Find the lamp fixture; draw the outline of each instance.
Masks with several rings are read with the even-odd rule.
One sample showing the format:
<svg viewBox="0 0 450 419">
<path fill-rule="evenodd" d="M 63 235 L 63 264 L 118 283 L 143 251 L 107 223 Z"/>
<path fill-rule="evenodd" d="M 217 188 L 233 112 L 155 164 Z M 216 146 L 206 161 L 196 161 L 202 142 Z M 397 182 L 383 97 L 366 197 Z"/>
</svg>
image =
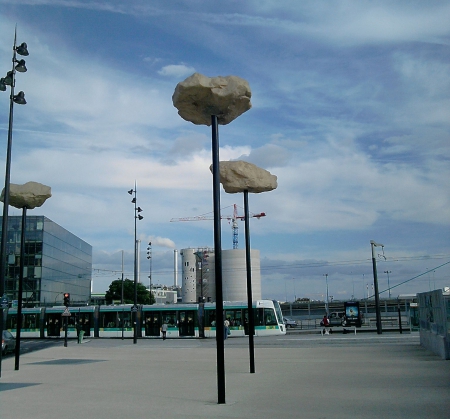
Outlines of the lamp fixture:
<svg viewBox="0 0 450 419">
<path fill-rule="evenodd" d="M 7 85 L 12 86 L 13 84 L 14 76 L 14 72 L 12 71 L 8 71 L 6 77 L 4 78 L 3 79 L 4 84 Z"/>
<path fill-rule="evenodd" d="M 25 99 L 25 96 L 23 91 L 20 91 L 18 94 L 13 97 L 13 101 L 18 104 L 23 105 L 27 103 Z"/>
<path fill-rule="evenodd" d="M 18 61 L 16 60 L 15 62 L 18 64 L 15 66 L 15 70 L 19 72 L 23 73 L 27 71 L 25 60 L 22 59 Z"/>
<path fill-rule="evenodd" d="M 27 45 L 24 41 L 21 45 L 16 48 L 17 55 L 18 54 L 22 56 L 28 56 L 29 54 L 28 50 L 27 49 Z"/>
<path fill-rule="evenodd" d="M 131 189 L 127 192 L 131 195 L 132 195 L 134 191 L 135 190 Z"/>
</svg>

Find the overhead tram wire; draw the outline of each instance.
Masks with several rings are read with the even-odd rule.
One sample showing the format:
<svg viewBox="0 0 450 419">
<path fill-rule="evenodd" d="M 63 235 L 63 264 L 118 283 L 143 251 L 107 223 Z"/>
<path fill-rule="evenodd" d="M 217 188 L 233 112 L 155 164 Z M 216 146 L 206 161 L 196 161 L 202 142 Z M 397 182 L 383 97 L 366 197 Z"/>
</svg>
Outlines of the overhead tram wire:
<svg viewBox="0 0 450 419">
<path fill-rule="evenodd" d="M 429 269 L 426 271 L 422 273 L 411 278 L 401 282 L 395 285 L 390 287 L 391 290 L 404 284 L 414 280 L 420 277 L 436 270 L 446 265 L 450 264 L 450 261 L 433 268 Z M 374 297 L 374 293 L 366 298 L 362 298 L 361 300 L 367 300 Z M 380 291 L 379 294 L 380 294 L 389 290 L 387 288 L 386 290 Z"/>
<path fill-rule="evenodd" d="M 371 263 L 370 258 L 362 260 L 334 261 L 324 262 L 310 262 L 304 263 L 282 264 L 263 266 L 259 269 L 262 271 L 267 271 L 272 269 L 283 270 L 296 268 L 300 269 L 313 268 L 321 268 L 329 266 L 337 266 L 360 265 Z M 425 256 L 407 257 L 392 259 L 388 258 L 387 262 L 389 262 L 423 260 L 439 259 L 450 258 L 450 255 L 423 255 Z M 120 270 L 113 270 L 92 268 L 93 274 L 97 273 L 100 274 L 104 272 L 106 274 L 117 274 L 123 272 Z M 154 271 L 155 274 L 162 275 L 166 275 L 173 273 L 173 269 L 168 268 Z M 223 269 L 223 271 L 245 271 L 244 266 L 243 268 Z M 132 271 L 123 273 L 127 275 L 131 275 Z"/>
</svg>

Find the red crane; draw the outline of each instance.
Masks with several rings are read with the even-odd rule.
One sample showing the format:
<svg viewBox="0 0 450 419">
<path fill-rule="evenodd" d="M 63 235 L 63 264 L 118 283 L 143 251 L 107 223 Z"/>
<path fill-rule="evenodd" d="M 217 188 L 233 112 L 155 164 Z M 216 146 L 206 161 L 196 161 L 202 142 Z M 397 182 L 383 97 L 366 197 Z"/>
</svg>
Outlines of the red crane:
<svg viewBox="0 0 450 419">
<path fill-rule="evenodd" d="M 228 215 L 221 215 L 221 219 L 231 221 L 233 237 L 233 249 L 238 249 L 238 225 L 237 220 L 244 220 L 246 215 L 238 215 L 237 209 L 237 205 L 235 204 L 233 205 L 234 209 L 232 216 Z M 204 215 L 196 216 L 192 217 L 172 218 L 169 222 L 192 221 L 197 221 L 214 220 L 214 215 L 206 214 Z M 251 217 L 259 219 L 267 215 L 263 212 L 256 214 L 251 213 L 250 216 Z"/>
</svg>

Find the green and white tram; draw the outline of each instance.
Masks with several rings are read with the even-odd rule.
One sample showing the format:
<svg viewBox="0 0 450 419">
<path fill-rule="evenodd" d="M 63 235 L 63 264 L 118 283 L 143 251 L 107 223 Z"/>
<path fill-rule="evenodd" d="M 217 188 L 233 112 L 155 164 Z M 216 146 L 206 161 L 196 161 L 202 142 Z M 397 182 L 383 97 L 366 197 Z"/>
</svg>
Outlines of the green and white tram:
<svg viewBox="0 0 450 419">
<path fill-rule="evenodd" d="M 278 302 L 274 300 L 257 300 L 253 302 L 253 314 L 255 330 L 254 332 L 255 336 L 264 336 L 286 334 L 286 329 L 284 324 L 280 306 Z M 224 302 L 224 318 L 229 321 L 229 336 L 234 337 L 244 336 L 249 334 L 248 313 L 248 306 L 247 302 Z M 204 333 L 205 337 L 216 337 L 216 315 L 215 304 L 210 304 L 205 304 L 204 323 Z"/>
<path fill-rule="evenodd" d="M 42 334 L 44 322 L 44 308 L 22 308 L 22 315 L 21 338 L 40 338 Z M 17 329 L 17 307 L 8 309 L 6 317 L 6 330 L 10 331 L 15 337 Z"/>
<path fill-rule="evenodd" d="M 67 320 L 67 328 L 68 338 L 76 338 L 81 325 L 85 337 L 114 338 L 133 338 L 135 324 L 138 338 L 159 338 L 161 334 L 161 327 L 165 322 L 168 326 L 166 338 L 214 338 L 216 334 L 216 303 L 192 304 L 182 304 L 150 305 L 141 305 L 134 310 L 132 305 L 91 306 L 69 307 L 70 316 L 62 316 L 67 307 L 62 306 L 39 308 L 22 308 L 22 322 L 21 337 L 50 338 L 63 338 L 65 334 L 65 326 Z M 255 300 L 253 304 L 253 313 L 256 336 L 280 335 L 286 332 L 280 307 L 277 301 L 267 300 Z M 224 316 L 230 323 L 230 337 L 248 336 L 249 331 L 247 302 L 224 302 Z M 17 309 L 11 308 L 7 311 L 6 328 L 15 334 L 17 321 Z"/>
</svg>

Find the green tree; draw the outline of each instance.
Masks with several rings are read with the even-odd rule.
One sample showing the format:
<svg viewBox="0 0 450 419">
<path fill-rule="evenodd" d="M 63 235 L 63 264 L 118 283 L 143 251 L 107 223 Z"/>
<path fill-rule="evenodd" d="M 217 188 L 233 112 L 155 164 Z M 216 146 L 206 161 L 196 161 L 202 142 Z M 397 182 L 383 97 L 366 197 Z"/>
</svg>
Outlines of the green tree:
<svg viewBox="0 0 450 419">
<path fill-rule="evenodd" d="M 115 280 L 110 284 L 108 292 L 106 290 L 105 299 L 107 304 L 110 304 L 114 301 L 121 301 L 122 285 L 122 280 Z M 137 304 L 154 304 L 154 299 L 153 294 L 150 299 L 149 293 L 143 284 L 137 282 Z M 134 304 L 134 281 L 128 279 L 124 279 L 123 284 L 124 304 Z"/>
</svg>

